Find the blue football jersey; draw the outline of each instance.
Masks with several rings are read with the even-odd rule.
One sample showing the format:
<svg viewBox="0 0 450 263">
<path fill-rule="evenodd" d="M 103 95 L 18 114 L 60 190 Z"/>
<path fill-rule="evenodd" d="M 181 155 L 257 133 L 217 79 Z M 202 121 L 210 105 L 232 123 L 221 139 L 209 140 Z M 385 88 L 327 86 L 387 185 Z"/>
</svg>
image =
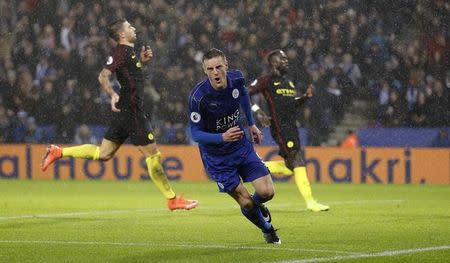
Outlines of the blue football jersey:
<svg viewBox="0 0 450 263">
<path fill-rule="evenodd" d="M 243 129 L 241 121 L 241 104 L 243 100 L 248 100 L 248 92 L 245 86 L 245 80 L 241 72 L 237 70 L 229 70 L 227 73 L 227 88 L 217 91 L 211 85 L 208 79 L 203 80 L 195 86 L 190 95 L 189 100 L 190 119 L 189 122 L 192 135 L 199 132 L 199 131 L 214 134 L 220 135 L 232 127 L 237 126 Z M 213 143 L 199 143 L 200 151 L 213 154 L 224 154 L 233 152 L 246 145 L 251 145 L 250 141 L 244 136 L 241 140 L 234 142 L 225 142 L 220 140 Z"/>
</svg>

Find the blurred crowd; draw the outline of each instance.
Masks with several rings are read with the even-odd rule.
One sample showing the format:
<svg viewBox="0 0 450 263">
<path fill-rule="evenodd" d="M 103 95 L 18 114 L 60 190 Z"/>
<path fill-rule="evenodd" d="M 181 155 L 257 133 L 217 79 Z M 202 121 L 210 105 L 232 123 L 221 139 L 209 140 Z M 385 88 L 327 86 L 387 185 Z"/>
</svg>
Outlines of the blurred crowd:
<svg viewBox="0 0 450 263">
<path fill-rule="evenodd" d="M 212 1 L 177 0 L 90 1 L 58 0 L 3 0 L 0 4 L 0 142 L 17 143 L 21 142 L 94 143 L 100 139 L 92 129 L 106 125 L 110 111 L 109 97 L 100 90 L 97 77 L 114 44 L 107 36 L 107 26 L 114 18 L 125 17 L 137 28 L 138 46 L 149 43 L 154 53 L 154 60 L 145 68 L 146 110 L 151 113 L 153 126 L 159 143 L 182 144 L 190 143 L 187 133 L 187 99 L 190 89 L 202 78 L 201 59 L 204 51 L 212 47 L 222 49 L 228 56 L 230 67 L 242 70 L 249 82 L 265 71 L 264 57 L 271 49 L 282 48 L 289 57 L 292 75 L 302 87 L 312 82 L 317 94 L 303 109 L 299 122 L 310 131 L 312 145 L 320 145 L 343 117 L 344 113 L 355 99 L 376 102 L 372 114 L 367 116 L 373 126 L 392 127 L 438 127 L 449 126 L 450 56 L 449 26 L 450 3 L 443 0 L 419 0 L 403 1 L 381 0 L 366 1 L 348 0 L 304 0 L 240 1 L 234 0 Z"/>
</svg>

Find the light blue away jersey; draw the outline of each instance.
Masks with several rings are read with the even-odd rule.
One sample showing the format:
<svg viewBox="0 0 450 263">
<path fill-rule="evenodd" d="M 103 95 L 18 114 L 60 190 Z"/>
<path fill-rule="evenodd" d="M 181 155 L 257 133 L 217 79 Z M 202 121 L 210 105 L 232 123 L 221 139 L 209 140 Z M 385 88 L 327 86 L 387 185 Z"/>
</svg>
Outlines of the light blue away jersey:
<svg viewBox="0 0 450 263">
<path fill-rule="evenodd" d="M 203 80 L 194 87 L 189 98 L 189 104 L 190 116 L 189 120 L 192 137 L 199 145 L 201 151 L 211 154 L 218 155 L 230 153 L 236 151 L 239 147 L 243 147 L 251 144 L 245 136 L 239 141 L 233 142 L 223 142 L 222 134 L 231 127 L 238 126 L 243 129 L 240 116 L 243 110 L 249 125 L 253 125 L 254 122 L 250 108 L 249 96 L 245 84 L 245 80 L 241 72 L 237 70 L 231 70 L 227 72 L 227 87 L 219 91 L 215 90 L 211 85 L 208 79 Z"/>
</svg>

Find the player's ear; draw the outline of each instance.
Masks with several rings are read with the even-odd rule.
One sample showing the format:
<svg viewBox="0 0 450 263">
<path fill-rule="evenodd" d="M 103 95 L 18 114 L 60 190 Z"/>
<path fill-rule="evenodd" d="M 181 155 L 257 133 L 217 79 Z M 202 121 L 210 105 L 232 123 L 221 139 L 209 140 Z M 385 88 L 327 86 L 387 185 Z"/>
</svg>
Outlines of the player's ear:
<svg viewBox="0 0 450 263">
<path fill-rule="evenodd" d="M 204 62 L 202 64 L 202 69 L 205 74 L 207 74 L 206 68 Z"/>
</svg>

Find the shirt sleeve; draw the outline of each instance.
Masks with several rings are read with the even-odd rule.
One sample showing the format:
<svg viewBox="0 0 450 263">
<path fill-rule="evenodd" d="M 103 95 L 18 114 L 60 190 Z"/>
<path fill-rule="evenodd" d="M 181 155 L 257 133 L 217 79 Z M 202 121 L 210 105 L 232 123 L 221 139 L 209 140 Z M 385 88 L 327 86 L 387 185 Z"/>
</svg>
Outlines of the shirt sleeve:
<svg viewBox="0 0 450 263">
<path fill-rule="evenodd" d="M 248 125 L 251 126 L 255 124 L 255 122 L 252 113 L 250 104 L 250 100 L 248 92 L 246 87 L 244 86 L 242 90 L 241 103 L 241 105 L 243 109 L 248 122 Z"/>
<path fill-rule="evenodd" d="M 204 121 L 202 117 L 201 112 L 200 103 L 198 99 L 192 96 L 191 96 L 189 100 L 189 108 L 190 112 L 189 117 L 189 123 L 192 139 L 196 142 L 200 144 L 217 144 L 223 142 L 223 138 L 221 133 L 210 133 L 204 131 Z"/>
<path fill-rule="evenodd" d="M 257 79 L 256 79 L 249 85 L 248 89 L 248 93 L 251 95 L 253 95 L 262 92 L 265 88 L 267 84 L 267 78 L 265 77 L 261 77 Z"/>
<path fill-rule="evenodd" d="M 104 65 L 104 69 L 105 68 L 109 70 L 113 73 L 115 73 L 118 68 L 122 67 L 125 63 L 125 53 L 124 51 L 120 49 L 116 49 L 111 56 L 108 57 L 107 61 Z"/>
</svg>

